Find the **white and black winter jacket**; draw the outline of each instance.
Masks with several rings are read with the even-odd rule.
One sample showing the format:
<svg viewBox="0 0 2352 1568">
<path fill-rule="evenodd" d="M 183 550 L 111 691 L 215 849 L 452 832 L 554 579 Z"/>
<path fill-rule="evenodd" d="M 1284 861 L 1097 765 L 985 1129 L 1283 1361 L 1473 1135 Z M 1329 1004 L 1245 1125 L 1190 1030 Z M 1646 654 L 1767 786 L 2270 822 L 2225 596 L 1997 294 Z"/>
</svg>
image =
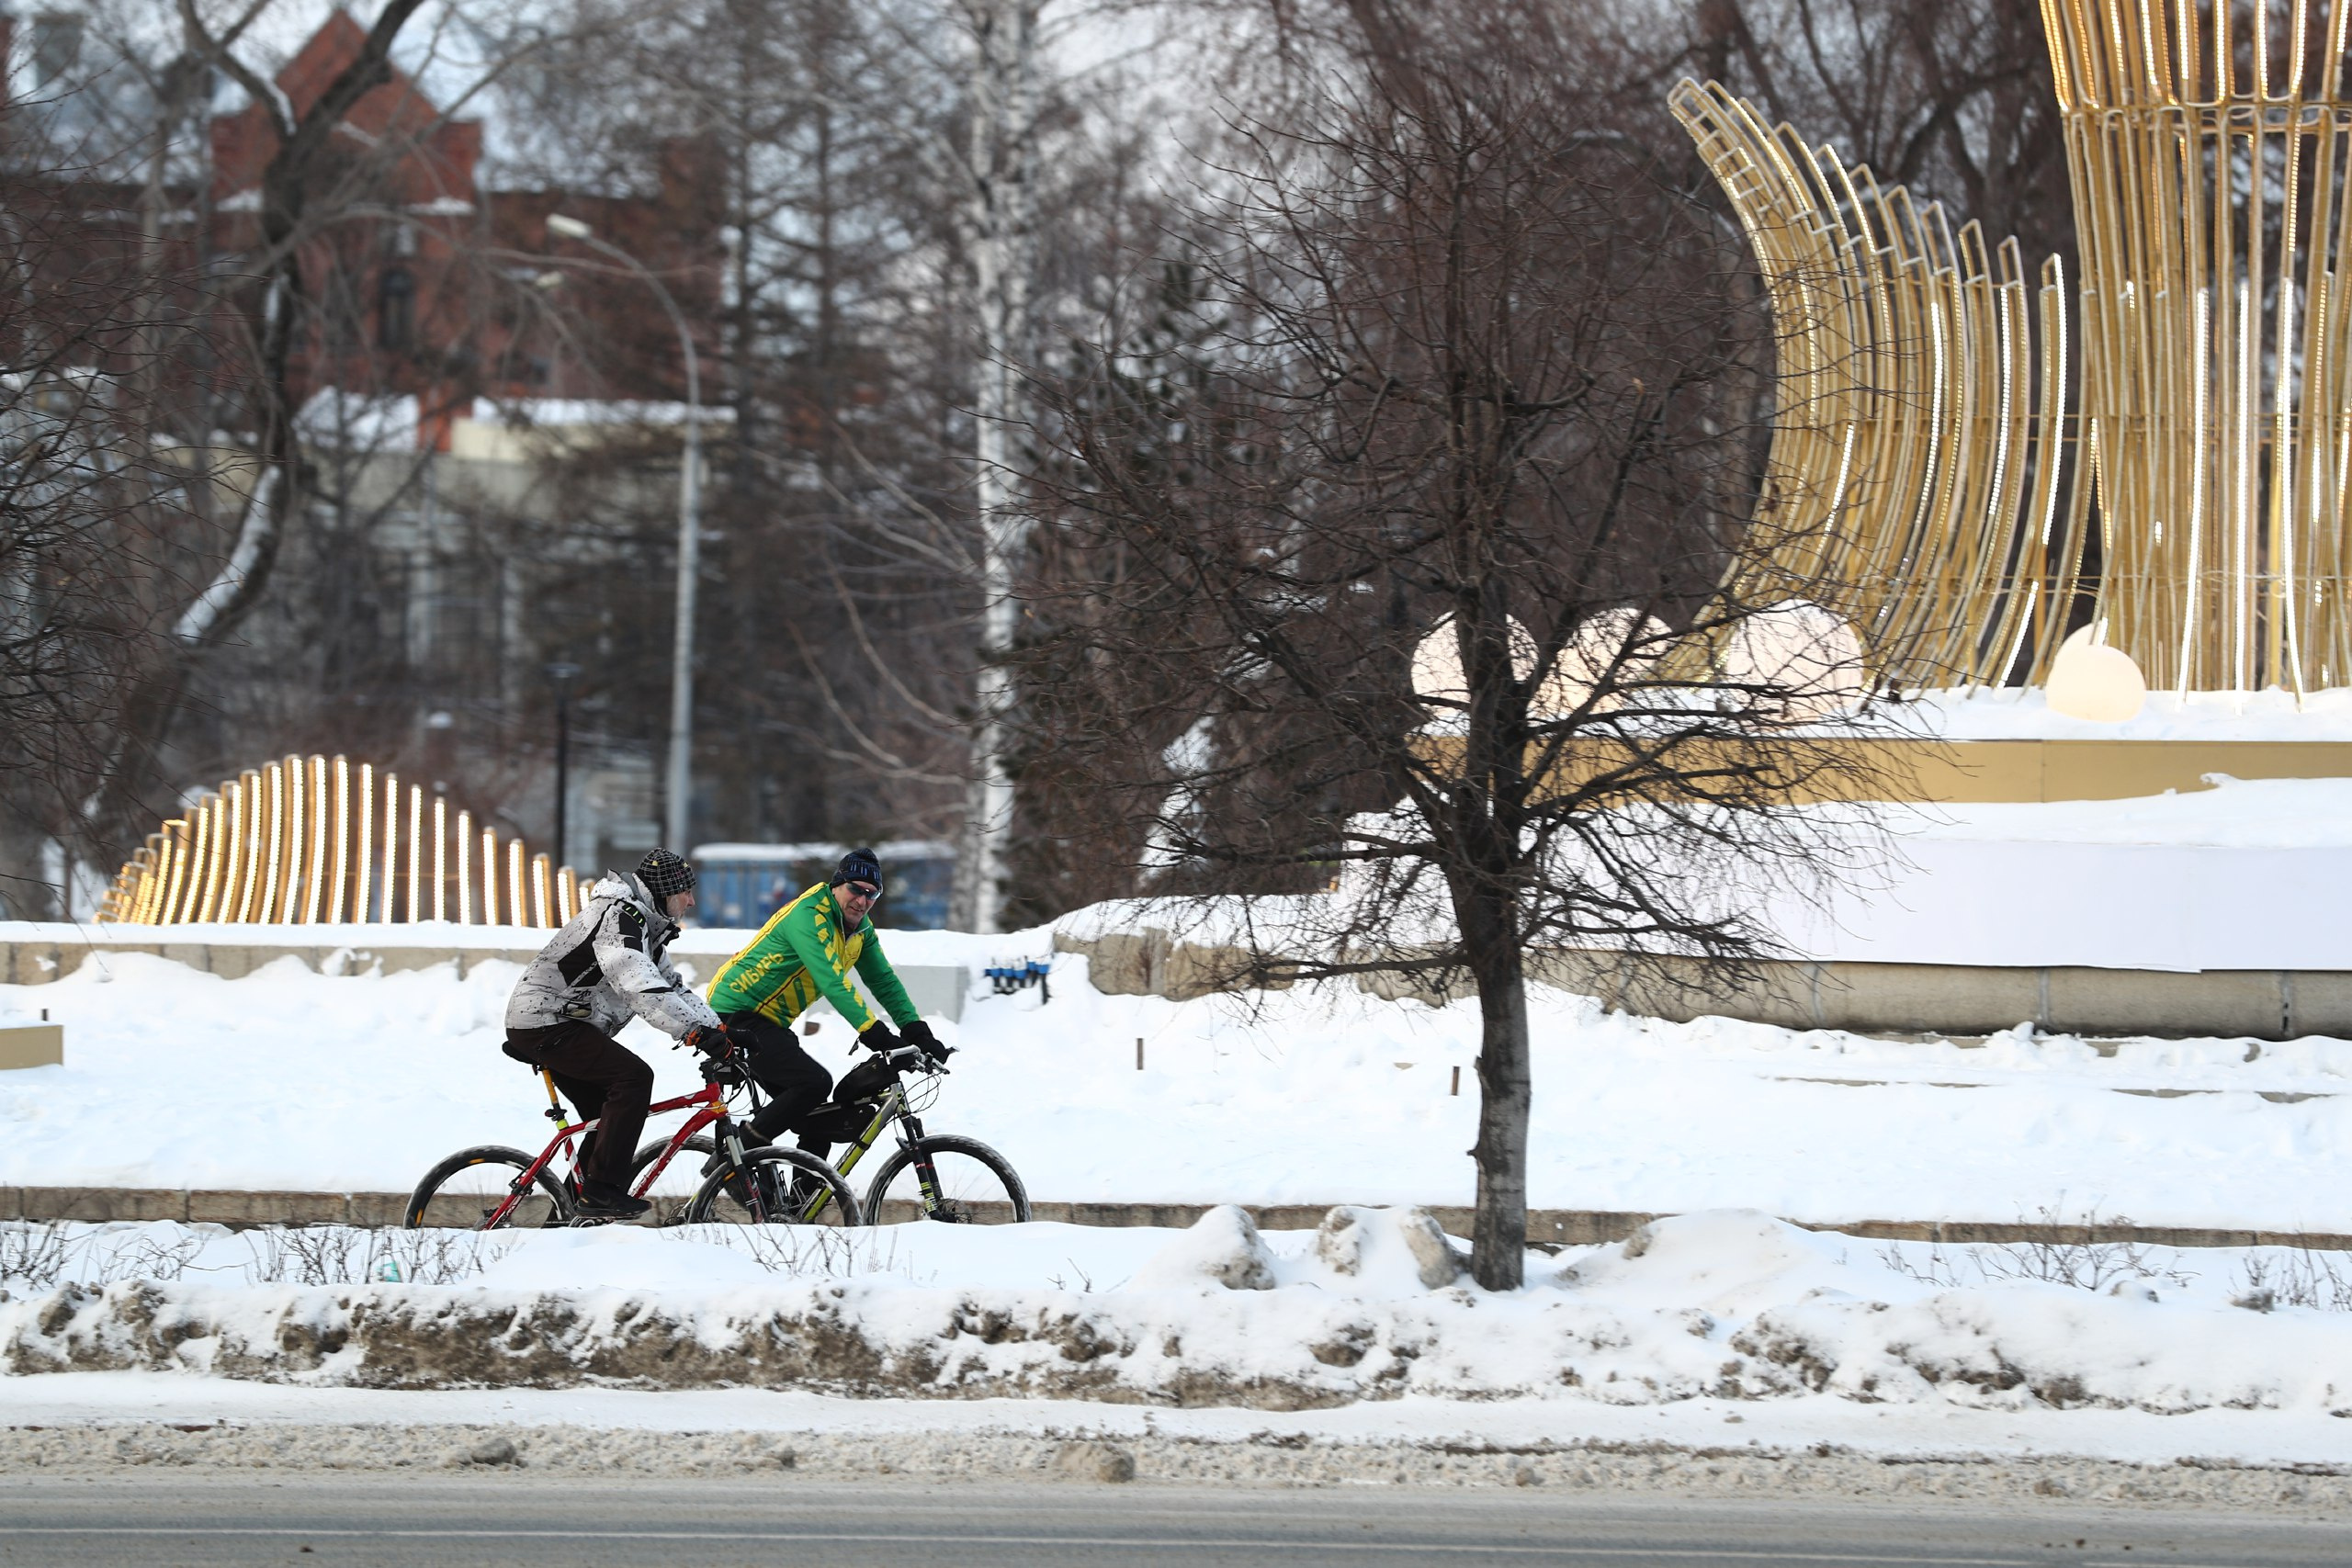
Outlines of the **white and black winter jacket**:
<svg viewBox="0 0 2352 1568">
<path fill-rule="evenodd" d="M 637 1015 L 675 1040 L 697 1026 L 717 1026 L 718 1018 L 662 956 L 678 930 L 634 874 L 609 873 L 592 888 L 585 906 L 531 962 L 512 995 L 504 1020 L 507 1030 L 544 1028 L 581 1021 L 611 1037 Z"/>
</svg>

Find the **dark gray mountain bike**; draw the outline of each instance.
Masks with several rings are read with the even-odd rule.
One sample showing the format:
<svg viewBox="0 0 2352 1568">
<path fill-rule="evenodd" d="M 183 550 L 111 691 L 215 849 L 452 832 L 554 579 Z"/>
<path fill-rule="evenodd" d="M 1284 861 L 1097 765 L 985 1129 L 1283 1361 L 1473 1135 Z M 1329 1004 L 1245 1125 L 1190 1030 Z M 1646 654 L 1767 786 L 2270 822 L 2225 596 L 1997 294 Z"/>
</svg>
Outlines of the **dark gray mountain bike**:
<svg viewBox="0 0 2352 1568">
<path fill-rule="evenodd" d="M 831 1100 L 807 1112 L 790 1130 L 797 1134 L 815 1134 L 848 1145 L 830 1168 L 843 1179 L 859 1167 L 888 1131 L 896 1131 L 896 1145 L 883 1157 L 862 1201 L 862 1213 L 843 1212 L 845 1187 L 836 1190 L 778 1167 L 775 1175 L 792 1180 L 782 1212 L 788 1223 L 880 1224 L 923 1220 L 950 1224 L 997 1224 L 1027 1222 L 1032 1207 L 1023 1181 L 1001 1154 L 977 1139 L 927 1131 L 921 1117 L 935 1103 L 948 1068 L 911 1045 L 864 1060 L 842 1078 Z M 693 1187 L 694 1165 L 683 1160 L 671 1168 L 679 1175 L 645 1184 L 642 1172 L 671 1145 L 650 1143 L 639 1154 L 639 1176 L 631 1190 L 655 1202 L 654 1220 L 696 1223 L 723 1216 L 710 1210 L 729 1203 L 722 1182 Z M 707 1156 L 715 1146 L 707 1135 L 689 1140 L 684 1147 Z M 800 1161 L 815 1158 L 795 1150 Z"/>
</svg>

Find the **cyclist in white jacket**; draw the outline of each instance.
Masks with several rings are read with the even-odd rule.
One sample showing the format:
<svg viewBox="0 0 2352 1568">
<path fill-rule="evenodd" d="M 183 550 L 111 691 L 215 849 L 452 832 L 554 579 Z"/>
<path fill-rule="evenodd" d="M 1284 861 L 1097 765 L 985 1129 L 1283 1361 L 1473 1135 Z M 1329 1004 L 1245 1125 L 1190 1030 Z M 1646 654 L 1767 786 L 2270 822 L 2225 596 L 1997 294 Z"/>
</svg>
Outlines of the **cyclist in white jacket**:
<svg viewBox="0 0 2352 1568">
<path fill-rule="evenodd" d="M 679 928 L 674 919 L 695 906 L 695 873 L 684 858 L 664 848 L 646 854 L 633 874 L 609 874 L 592 888 L 585 905 L 526 968 L 507 1008 L 505 1055 L 547 1071 L 584 1118 L 597 1118 L 598 1129 L 582 1140 L 580 1213 L 596 1218 L 633 1218 L 649 1206 L 626 1191 L 633 1154 L 650 1106 L 654 1075 L 650 1066 L 613 1038 L 633 1015 L 690 1045 L 715 1050 L 723 1042 L 718 1016 L 663 958 Z"/>
</svg>

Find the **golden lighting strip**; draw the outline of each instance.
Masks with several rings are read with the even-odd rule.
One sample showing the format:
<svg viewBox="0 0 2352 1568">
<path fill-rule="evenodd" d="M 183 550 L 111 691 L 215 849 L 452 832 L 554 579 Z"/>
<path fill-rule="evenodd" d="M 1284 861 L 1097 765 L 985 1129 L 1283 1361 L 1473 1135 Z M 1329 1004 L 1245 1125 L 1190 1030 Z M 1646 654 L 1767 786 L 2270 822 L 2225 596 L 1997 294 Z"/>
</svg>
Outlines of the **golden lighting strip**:
<svg viewBox="0 0 2352 1568">
<path fill-rule="evenodd" d="M 507 908 L 511 921 L 515 924 L 540 923 L 526 920 L 525 914 L 524 882 L 526 857 L 525 845 L 519 838 L 507 840 Z"/>
<path fill-rule="evenodd" d="M 356 818 L 351 840 L 356 879 L 352 906 L 355 920 L 365 922 L 369 919 L 370 893 L 369 877 L 373 791 L 372 767 L 361 764 L 356 798 Z M 340 921 L 342 908 L 338 906 L 335 919 Z M 338 883 L 343 873 L 338 867 Z"/>
<path fill-rule="evenodd" d="M 410 793 L 409 821 L 409 847 L 406 909 L 408 921 L 413 922 L 422 919 L 420 897 L 421 882 L 420 861 L 424 843 L 422 791 L 420 787 L 412 785 Z"/>
<path fill-rule="evenodd" d="M 2037 679 L 2054 651 L 2079 572 L 2085 510 L 2058 505 L 2065 310 L 2055 261 L 2030 287 L 2013 239 L 1989 251 L 1975 223 L 1951 233 L 1941 211 L 1778 127 L 1717 85 L 1683 81 L 1668 100 L 1725 193 L 1759 261 L 1778 333 L 1777 412 L 1758 527 L 1777 543 L 1762 590 L 1827 601 L 1853 622 L 1883 676 L 1909 684 L 1999 683 L 2019 667 Z"/>
<path fill-rule="evenodd" d="M 2178 689 L 2311 689 L 2352 683 L 2352 571 L 2343 524 L 2352 455 L 2352 209 L 2345 186 L 2352 158 L 2352 105 L 2344 73 L 2352 0 L 2206 7 L 2153 0 L 2043 0 L 2042 9 L 2066 142 L 2084 274 L 2082 423 L 2095 441 L 2109 639 L 2139 660 L 2153 687 Z"/>
<path fill-rule="evenodd" d="M 485 828 L 481 835 L 482 872 L 482 890 L 486 919 L 495 924 L 499 899 L 497 873 L 498 866 L 495 832 Z"/>
<path fill-rule="evenodd" d="M 437 922 L 447 920 L 447 869 L 444 853 L 447 846 L 447 822 L 446 799 L 436 795 L 432 803 L 433 828 L 431 840 L 433 873 L 431 886 L 432 919 Z M 462 888 L 465 840 L 461 837 L 458 845 L 460 884 Z"/>
<path fill-rule="evenodd" d="M 531 855 L 519 837 L 505 840 L 460 809 L 452 823 L 447 801 L 408 785 L 405 814 L 398 775 L 382 773 L 381 840 L 377 840 L 377 770 L 316 755 L 283 758 L 222 784 L 161 825 L 122 867 L 96 918 L 103 922 L 150 925 L 223 923 L 337 924 L 446 919 L 454 896 L 457 924 L 518 925 L 544 929 L 567 923 L 581 908 L 580 880 L 571 866 L 552 867 L 546 853 Z M 480 915 L 476 917 L 472 863 L 477 830 L 481 855 Z"/>
</svg>

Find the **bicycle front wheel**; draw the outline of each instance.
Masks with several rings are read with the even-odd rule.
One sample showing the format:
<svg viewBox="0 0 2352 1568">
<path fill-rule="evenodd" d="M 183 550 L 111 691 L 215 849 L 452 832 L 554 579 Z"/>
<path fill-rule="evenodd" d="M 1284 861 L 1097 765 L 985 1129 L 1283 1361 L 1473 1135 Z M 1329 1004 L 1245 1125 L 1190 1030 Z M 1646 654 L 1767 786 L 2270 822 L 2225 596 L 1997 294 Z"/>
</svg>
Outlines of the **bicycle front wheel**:
<svg viewBox="0 0 2352 1568">
<path fill-rule="evenodd" d="M 534 1162 L 534 1156 L 508 1146 L 481 1145 L 455 1153 L 433 1168 L 414 1189 L 404 1212 L 403 1224 L 408 1228 L 435 1226 L 489 1230 L 498 1209 L 521 1187 L 513 1207 L 497 1221 L 496 1228 L 537 1228 L 568 1224 L 571 1219 L 571 1203 L 562 1187 L 544 1167 L 528 1187 L 523 1187 L 523 1177 Z"/>
<path fill-rule="evenodd" d="M 798 1148 L 765 1146 L 747 1151 L 743 1174 L 722 1168 L 706 1179 L 685 1213 L 686 1224 L 808 1224 L 828 1227 L 857 1226 L 861 1219 L 854 1193 L 828 1162 Z"/>
<path fill-rule="evenodd" d="M 1030 1201 L 1021 1179 L 1001 1154 L 978 1140 L 950 1134 L 931 1134 L 902 1146 L 886 1159 L 867 1190 L 864 1217 L 869 1225 L 924 1220 L 966 1224 L 1025 1224 L 1031 1217 Z"/>
</svg>

